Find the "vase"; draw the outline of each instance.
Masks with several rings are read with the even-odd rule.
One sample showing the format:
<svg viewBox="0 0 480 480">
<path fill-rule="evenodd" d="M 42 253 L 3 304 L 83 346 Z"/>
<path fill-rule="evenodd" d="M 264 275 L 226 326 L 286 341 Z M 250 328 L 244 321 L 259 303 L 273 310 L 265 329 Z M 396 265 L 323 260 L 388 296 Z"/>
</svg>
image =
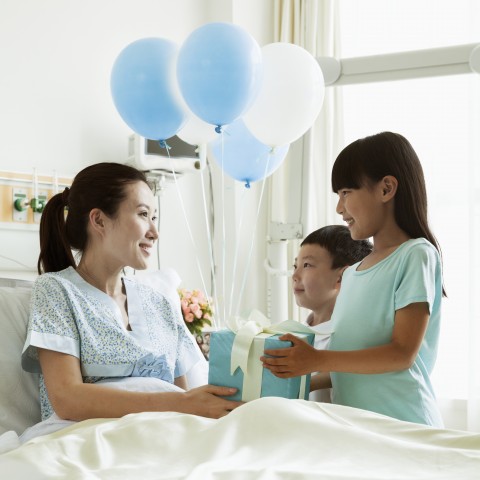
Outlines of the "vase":
<svg viewBox="0 0 480 480">
<path fill-rule="evenodd" d="M 211 331 L 206 329 L 201 332 L 194 335 L 197 343 L 204 356 L 207 361 L 209 360 L 210 341 L 210 337 Z"/>
</svg>

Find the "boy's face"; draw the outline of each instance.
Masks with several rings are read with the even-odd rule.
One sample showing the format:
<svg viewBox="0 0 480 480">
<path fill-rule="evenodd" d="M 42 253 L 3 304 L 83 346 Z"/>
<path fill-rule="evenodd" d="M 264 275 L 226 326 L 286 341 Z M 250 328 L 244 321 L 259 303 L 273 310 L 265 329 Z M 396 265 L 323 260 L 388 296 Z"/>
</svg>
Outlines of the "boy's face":
<svg viewBox="0 0 480 480">
<path fill-rule="evenodd" d="M 315 311 L 322 309 L 328 303 L 334 302 L 339 290 L 343 268 L 332 269 L 332 258 L 329 252 L 324 248 L 316 244 L 308 244 L 301 247 L 295 263 L 294 270 L 292 277 L 292 285 L 297 304 L 302 307 Z"/>
</svg>

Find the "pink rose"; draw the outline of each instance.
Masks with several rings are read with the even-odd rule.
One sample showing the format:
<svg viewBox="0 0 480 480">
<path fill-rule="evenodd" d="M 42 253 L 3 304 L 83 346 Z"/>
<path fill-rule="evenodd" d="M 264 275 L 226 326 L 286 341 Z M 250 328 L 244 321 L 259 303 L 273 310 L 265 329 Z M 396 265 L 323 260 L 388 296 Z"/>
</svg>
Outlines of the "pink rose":
<svg viewBox="0 0 480 480">
<path fill-rule="evenodd" d="M 199 309 L 200 311 L 200 307 L 199 305 L 194 303 L 194 304 L 191 305 L 190 308 L 193 313 L 196 313 Z"/>
<path fill-rule="evenodd" d="M 190 322 L 190 323 L 194 321 L 195 317 L 193 313 L 189 312 L 191 313 L 186 314 L 184 317 L 184 318 L 186 322 Z"/>
</svg>

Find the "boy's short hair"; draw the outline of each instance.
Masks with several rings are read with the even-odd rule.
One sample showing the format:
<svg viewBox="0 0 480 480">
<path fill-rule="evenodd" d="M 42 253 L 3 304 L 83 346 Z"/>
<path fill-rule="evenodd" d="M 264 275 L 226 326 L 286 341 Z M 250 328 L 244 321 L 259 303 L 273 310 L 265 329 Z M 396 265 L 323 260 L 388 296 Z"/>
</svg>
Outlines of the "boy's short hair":
<svg viewBox="0 0 480 480">
<path fill-rule="evenodd" d="M 332 269 L 339 268 L 352 265 L 360 261 L 370 253 L 373 247 L 370 241 L 366 240 L 353 240 L 347 227 L 343 225 L 329 225 L 321 228 L 311 233 L 302 241 L 301 246 L 305 245 L 314 244 L 318 245 L 326 249 L 330 254 L 332 258 Z"/>
</svg>

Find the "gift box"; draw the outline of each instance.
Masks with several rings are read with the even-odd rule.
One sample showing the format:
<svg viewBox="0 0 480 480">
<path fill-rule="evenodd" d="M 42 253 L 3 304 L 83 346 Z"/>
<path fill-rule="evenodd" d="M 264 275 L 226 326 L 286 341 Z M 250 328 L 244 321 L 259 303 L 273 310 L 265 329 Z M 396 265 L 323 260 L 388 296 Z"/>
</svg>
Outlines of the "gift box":
<svg viewBox="0 0 480 480">
<path fill-rule="evenodd" d="M 263 367 L 260 357 L 264 355 L 264 349 L 281 349 L 291 347 L 292 342 L 279 340 L 279 337 L 288 331 L 311 345 L 314 343 L 315 334 L 312 330 L 296 322 L 284 322 L 276 326 L 270 326 L 245 335 L 240 329 L 237 333 L 229 329 L 212 332 L 210 339 L 209 370 L 209 384 L 237 388 L 236 394 L 227 398 L 232 400 L 247 401 L 266 396 L 275 396 L 292 399 L 308 399 L 310 387 L 310 375 L 305 375 L 300 377 L 284 378 L 277 377 L 267 369 Z M 279 326 L 280 333 L 271 333 Z"/>
</svg>

